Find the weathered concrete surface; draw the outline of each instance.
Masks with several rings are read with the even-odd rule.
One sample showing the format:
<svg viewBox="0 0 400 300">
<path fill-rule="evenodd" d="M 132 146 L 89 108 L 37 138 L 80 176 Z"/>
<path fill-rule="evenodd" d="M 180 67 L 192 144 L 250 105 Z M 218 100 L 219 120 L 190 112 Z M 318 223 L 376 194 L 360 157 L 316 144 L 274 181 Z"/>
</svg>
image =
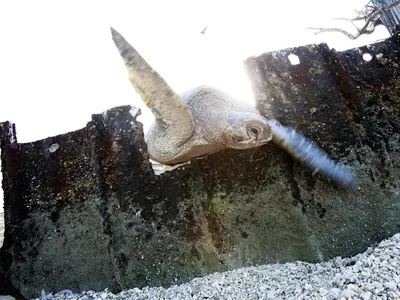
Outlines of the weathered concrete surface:
<svg viewBox="0 0 400 300">
<path fill-rule="evenodd" d="M 339 255 L 348 256 L 363 251 L 369 246 L 399 231 L 400 225 L 400 116 L 399 40 L 395 38 L 362 50 L 377 55 L 371 62 L 364 62 L 358 50 L 337 53 L 323 45 L 302 47 L 266 54 L 247 60 L 246 64 L 251 76 L 260 111 L 298 129 L 318 143 L 334 158 L 355 167 L 361 188 L 353 193 L 339 188 L 319 175 L 312 176 L 311 172 L 273 144 L 246 151 L 228 150 L 194 161 L 190 164 L 155 177 L 149 162 L 141 126 L 130 112 L 130 107 L 114 108 L 101 115 L 94 115 L 85 129 L 27 144 L 17 144 L 14 128 L 7 122 L 0 127 L 6 228 L 4 244 L 0 252 L 0 271 L 25 297 L 37 296 L 42 288 L 49 290 L 71 289 L 75 291 L 109 288 L 114 291 L 136 287 L 174 284 L 215 271 L 270 262 L 299 260 L 316 261 Z M 289 52 L 298 55 L 302 63 L 292 66 L 287 59 Z"/>
<path fill-rule="evenodd" d="M 347 194 L 337 193 L 309 175 L 310 172 L 293 160 L 293 167 L 288 168 L 293 174 L 289 181 L 291 193 L 295 203 L 299 203 L 307 219 L 310 233 L 322 258 L 338 255 L 347 256 L 362 249 L 367 245 L 380 240 L 385 236 L 398 232 L 400 225 L 399 211 L 400 207 L 400 115 L 399 36 L 384 42 L 369 46 L 336 53 L 325 45 L 302 47 L 269 53 L 247 60 L 246 65 L 252 80 L 259 110 L 265 115 L 280 120 L 284 125 L 293 126 L 324 148 L 333 158 L 353 166 L 357 171 L 360 187 L 359 192 Z M 290 53 L 299 56 L 300 64 L 292 66 L 287 58 Z M 362 58 L 363 53 L 369 53 L 374 57 L 369 63 Z"/>
</svg>

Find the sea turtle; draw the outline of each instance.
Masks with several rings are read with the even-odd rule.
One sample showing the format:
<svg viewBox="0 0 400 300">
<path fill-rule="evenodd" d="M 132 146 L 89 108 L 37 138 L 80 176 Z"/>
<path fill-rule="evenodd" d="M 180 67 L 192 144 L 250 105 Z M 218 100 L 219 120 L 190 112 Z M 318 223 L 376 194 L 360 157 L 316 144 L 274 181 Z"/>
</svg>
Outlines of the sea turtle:
<svg viewBox="0 0 400 300">
<path fill-rule="evenodd" d="M 302 135 L 290 128 L 285 127 L 275 120 L 269 120 L 262 116 L 256 108 L 248 104 L 240 102 L 235 99 L 216 89 L 208 86 L 201 86 L 191 90 L 179 96 L 173 90 L 165 81 L 119 33 L 111 27 L 112 37 L 127 68 L 130 82 L 154 115 L 155 119 L 145 138 L 151 159 L 164 165 L 174 165 L 186 162 L 193 158 L 207 155 L 227 148 L 244 149 L 257 147 L 267 143 L 271 140 L 284 148 L 296 158 L 315 170 L 319 171 L 344 187 L 351 188 L 356 188 L 356 179 L 352 172 L 346 168 L 339 165 L 329 158 L 326 153 Z"/>
</svg>

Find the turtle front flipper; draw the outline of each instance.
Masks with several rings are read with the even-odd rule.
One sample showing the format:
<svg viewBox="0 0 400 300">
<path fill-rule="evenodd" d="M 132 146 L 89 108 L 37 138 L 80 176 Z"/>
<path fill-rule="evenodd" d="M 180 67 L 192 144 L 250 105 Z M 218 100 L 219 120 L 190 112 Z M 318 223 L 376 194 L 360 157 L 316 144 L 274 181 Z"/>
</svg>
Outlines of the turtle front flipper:
<svg viewBox="0 0 400 300">
<path fill-rule="evenodd" d="M 163 130 L 168 140 L 169 146 L 175 146 L 180 145 L 186 141 L 191 137 L 194 127 L 192 116 L 187 106 L 166 82 L 120 34 L 112 28 L 111 29 L 113 39 L 126 66 L 128 73 L 129 80 L 142 99 L 151 110 L 155 117 L 159 127 Z"/>
<path fill-rule="evenodd" d="M 355 189 L 357 186 L 357 181 L 355 175 L 348 169 L 338 164 L 328 157 L 328 155 L 321 149 L 301 134 L 290 128 L 282 126 L 280 123 L 274 120 L 269 120 L 268 123 L 273 134 L 273 141 L 288 151 L 292 155 L 316 171 L 318 171 L 344 187 L 351 189 Z"/>
</svg>

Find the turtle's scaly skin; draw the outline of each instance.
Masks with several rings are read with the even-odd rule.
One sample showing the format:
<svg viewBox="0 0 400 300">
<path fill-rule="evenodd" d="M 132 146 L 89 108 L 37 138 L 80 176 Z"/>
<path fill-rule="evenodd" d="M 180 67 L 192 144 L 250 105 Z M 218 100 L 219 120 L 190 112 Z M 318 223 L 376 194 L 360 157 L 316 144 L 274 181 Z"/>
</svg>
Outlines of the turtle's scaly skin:
<svg viewBox="0 0 400 300">
<path fill-rule="evenodd" d="M 126 65 L 131 83 L 155 116 L 155 121 L 145 137 L 151 159 L 160 163 L 168 165 L 176 165 L 190 160 L 195 157 L 202 156 L 228 148 L 245 149 L 257 147 L 267 143 L 272 139 L 296 158 L 315 170 L 319 171 L 341 185 L 348 188 L 355 188 L 357 185 L 355 177 L 349 170 L 337 164 L 327 156 L 327 154 L 302 135 L 289 128 L 284 127 L 274 120 L 268 120 L 262 116 L 257 109 L 250 105 L 241 102 L 214 88 L 202 86 L 184 93 L 180 98 L 162 78 L 117 31 L 111 29 L 114 41 Z"/>
</svg>

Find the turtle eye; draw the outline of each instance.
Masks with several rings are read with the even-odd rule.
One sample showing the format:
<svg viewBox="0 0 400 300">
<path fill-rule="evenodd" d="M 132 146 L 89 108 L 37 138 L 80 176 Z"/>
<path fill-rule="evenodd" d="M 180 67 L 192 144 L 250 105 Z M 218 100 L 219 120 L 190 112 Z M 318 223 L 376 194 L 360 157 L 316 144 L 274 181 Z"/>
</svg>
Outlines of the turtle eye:
<svg viewBox="0 0 400 300">
<path fill-rule="evenodd" d="M 251 128 L 251 130 L 250 128 L 251 132 L 255 134 L 256 135 L 258 135 L 259 132 L 257 128 Z"/>
</svg>

